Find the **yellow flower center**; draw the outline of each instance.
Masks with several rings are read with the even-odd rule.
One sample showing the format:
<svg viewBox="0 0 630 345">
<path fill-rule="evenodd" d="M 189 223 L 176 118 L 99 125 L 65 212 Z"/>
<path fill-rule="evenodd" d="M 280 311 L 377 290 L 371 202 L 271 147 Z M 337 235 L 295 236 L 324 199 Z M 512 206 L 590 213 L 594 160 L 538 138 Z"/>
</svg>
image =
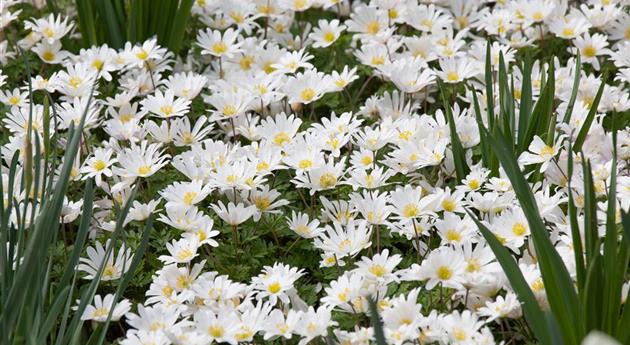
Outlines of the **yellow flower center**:
<svg viewBox="0 0 630 345">
<path fill-rule="evenodd" d="M 176 258 L 180 261 L 184 261 L 190 259 L 194 254 L 191 249 L 185 248 L 184 248 L 177 253 Z"/>
<path fill-rule="evenodd" d="M 174 290 L 173 288 L 167 285 L 168 286 L 166 286 L 162 288 L 162 292 L 164 296 L 170 296 Z"/>
<path fill-rule="evenodd" d="M 235 335 L 236 340 L 240 342 L 251 338 L 254 334 L 254 332 L 246 327 L 241 331 L 237 332 Z"/>
<path fill-rule="evenodd" d="M 274 282 L 270 284 L 269 284 L 267 288 L 267 289 L 270 293 L 274 294 L 278 293 L 281 289 L 281 284 L 278 282 Z"/>
<path fill-rule="evenodd" d="M 343 302 L 344 304 L 348 299 L 348 295 L 349 289 L 347 288 L 345 288 L 342 292 L 338 293 L 338 297 L 339 301 Z"/>
<path fill-rule="evenodd" d="M 289 331 L 289 327 L 284 323 L 280 323 L 276 324 L 276 327 L 281 334 L 287 333 Z"/>
<path fill-rule="evenodd" d="M 517 236 L 523 236 L 526 232 L 526 228 L 524 224 L 520 222 L 516 222 L 512 227 L 512 233 Z"/>
<path fill-rule="evenodd" d="M 285 132 L 284 131 L 275 135 L 273 142 L 278 146 L 282 146 L 288 142 L 290 141 L 289 135 Z"/>
<path fill-rule="evenodd" d="M 322 188 L 330 188 L 335 186 L 337 182 L 337 177 L 331 173 L 325 173 L 320 177 L 319 182 Z"/>
<path fill-rule="evenodd" d="M 185 144 L 192 144 L 194 138 L 192 134 L 193 133 L 187 132 L 182 134 L 182 140 L 184 143 Z"/>
<path fill-rule="evenodd" d="M 110 278 L 113 277 L 116 271 L 116 267 L 115 266 L 110 264 L 111 265 L 106 265 L 106 266 L 103 271 L 103 276 L 110 277 Z"/>
<path fill-rule="evenodd" d="M 308 102 L 309 102 L 315 97 L 316 93 L 314 89 L 309 87 L 304 89 L 300 92 L 300 96 L 303 101 Z"/>
<path fill-rule="evenodd" d="M 184 193 L 183 200 L 186 205 L 192 205 L 196 196 L 197 196 L 197 193 L 193 191 L 189 191 Z"/>
<path fill-rule="evenodd" d="M 403 130 L 405 131 L 400 132 L 398 137 L 401 139 L 406 141 L 409 140 L 409 139 L 412 134 L 412 132 L 408 130 Z"/>
<path fill-rule="evenodd" d="M 9 104 L 13 105 L 17 105 L 19 103 L 20 99 L 20 97 L 18 96 L 13 96 L 8 99 Z"/>
<path fill-rule="evenodd" d="M 127 123 L 128 122 L 134 118 L 131 114 L 124 114 L 119 116 L 119 120 L 123 123 Z"/>
<path fill-rule="evenodd" d="M 380 30 L 380 24 L 378 21 L 374 20 L 372 21 L 370 21 L 367 25 L 367 32 L 368 34 L 373 35 L 377 34 Z"/>
<path fill-rule="evenodd" d="M 145 175 L 151 172 L 151 167 L 147 165 L 143 165 L 138 168 L 138 174 L 141 175 Z"/>
<path fill-rule="evenodd" d="M 454 211 L 456 207 L 456 203 L 453 201 L 449 199 L 446 199 L 442 201 L 442 205 L 441 203 L 443 209 L 448 212 L 452 212 Z"/>
<path fill-rule="evenodd" d="M 468 187 L 473 190 L 479 188 L 480 184 L 478 180 L 477 179 L 473 179 L 468 182 Z"/>
<path fill-rule="evenodd" d="M 459 76 L 457 72 L 455 71 L 449 71 L 447 74 L 447 80 L 453 82 L 454 82 L 459 80 Z"/>
<path fill-rule="evenodd" d="M 324 41 L 329 43 L 334 41 L 336 37 L 335 38 L 335 34 L 331 31 L 328 31 L 324 33 L 323 38 Z"/>
<path fill-rule="evenodd" d="M 254 202 L 256 206 L 259 210 L 267 210 L 271 203 L 271 201 L 269 198 L 265 197 L 258 197 L 254 199 Z"/>
<path fill-rule="evenodd" d="M 193 280 L 192 277 L 187 274 L 183 274 L 185 275 L 179 275 L 176 280 L 176 287 L 179 289 L 184 289 L 189 287 Z"/>
<path fill-rule="evenodd" d="M 420 211 L 417 205 L 412 203 L 408 204 L 403 208 L 403 216 L 407 218 L 413 218 L 418 216 L 420 212 Z"/>
<path fill-rule="evenodd" d="M 95 59 L 92 63 L 92 67 L 93 67 L 98 70 L 101 70 L 104 64 L 104 62 L 103 61 L 99 59 Z"/>
<path fill-rule="evenodd" d="M 235 115 L 236 115 L 237 111 L 236 107 L 233 105 L 225 105 L 222 111 L 225 116 L 227 117 L 231 117 Z"/>
<path fill-rule="evenodd" d="M 337 87 L 342 88 L 346 86 L 347 85 L 347 81 L 343 79 L 339 79 L 334 82 Z"/>
<path fill-rule="evenodd" d="M 109 316 L 109 309 L 107 309 L 102 307 L 94 310 L 93 315 L 92 313 L 93 318 L 99 318 L 106 317 L 108 314 Z"/>
<path fill-rule="evenodd" d="M 234 11 L 229 14 L 230 17 L 235 23 L 240 24 L 244 22 L 244 17 L 241 13 L 235 12 Z"/>
<path fill-rule="evenodd" d="M 386 268 L 383 266 L 379 264 L 374 264 L 368 268 L 368 271 L 377 277 L 382 277 L 386 272 Z"/>
<path fill-rule="evenodd" d="M 307 4 L 307 0 L 294 0 L 294 5 L 295 9 L 300 10 L 306 8 Z"/>
<path fill-rule="evenodd" d="M 537 278 L 532 284 L 531 287 L 534 292 L 539 292 L 543 290 L 544 288 L 544 284 L 541 278 Z"/>
<path fill-rule="evenodd" d="M 228 49 L 227 45 L 223 42 L 217 42 L 212 45 L 212 52 L 215 54 L 220 55 L 225 53 Z"/>
<path fill-rule="evenodd" d="M 158 321 L 151 323 L 149 326 L 149 331 L 154 332 L 163 329 L 165 326 L 165 324 L 159 321 Z"/>
<path fill-rule="evenodd" d="M 307 159 L 303 159 L 305 160 L 301 160 L 298 164 L 298 167 L 301 169 L 307 169 L 312 167 L 313 165 L 313 164 L 312 160 Z"/>
<path fill-rule="evenodd" d="M 70 78 L 68 82 L 71 86 L 75 88 L 79 86 L 82 82 L 82 79 L 76 76 L 74 76 Z"/>
<path fill-rule="evenodd" d="M 449 267 L 445 266 L 440 266 L 437 271 L 437 277 L 441 280 L 447 280 L 451 278 L 453 273 L 451 269 Z"/>
<path fill-rule="evenodd" d="M 588 45 L 584 48 L 583 55 L 589 58 L 595 57 L 596 53 L 596 51 L 595 47 L 591 45 Z"/>
<path fill-rule="evenodd" d="M 366 166 L 368 166 L 372 164 L 373 160 L 371 156 L 367 155 L 361 158 L 361 163 Z"/>
<path fill-rule="evenodd" d="M 254 58 L 251 56 L 245 55 L 239 60 L 239 64 L 242 70 L 250 70 L 252 65 L 254 61 Z"/>
<path fill-rule="evenodd" d="M 257 172 L 263 171 L 268 169 L 269 168 L 269 164 L 267 162 L 261 161 L 263 162 L 259 162 L 256 167 Z"/>
<path fill-rule="evenodd" d="M 553 147 L 546 145 L 540 150 L 540 155 L 542 156 L 553 155 L 555 150 L 554 149 Z"/>
<path fill-rule="evenodd" d="M 144 49 L 140 49 L 140 50 L 137 54 L 136 52 L 136 57 L 141 60 L 146 60 L 148 58 L 148 54 Z"/>
<path fill-rule="evenodd" d="M 475 272 L 479 271 L 481 267 L 479 263 L 476 259 L 472 258 L 467 262 L 467 269 L 466 267 L 467 272 Z"/>
<path fill-rule="evenodd" d="M 573 28 L 567 27 L 565 28 L 564 28 L 562 32 L 563 36 L 570 37 L 574 36 L 575 32 L 574 32 Z"/>
<path fill-rule="evenodd" d="M 469 20 L 467 17 L 463 16 L 459 16 L 456 18 L 460 27 L 460 28 L 464 28 L 468 26 L 469 24 Z"/>
<path fill-rule="evenodd" d="M 55 59 L 55 53 L 49 50 L 47 50 L 42 53 L 42 58 L 46 61 L 51 61 Z"/>
<path fill-rule="evenodd" d="M 100 171 L 106 168 L 106 163 L 102 160 L 96 160 L 93 166 L 96 171 Z"/>
<path fill-rule="evenodd" d="M 385 57 L 381 55 L 382 56 L 374 56 L 371 60 L 371 64 L 374 65 L 380 65 L 384 64 L 385 60 Z"/>
<path fill-rule="evenodd" d="M 47 27 L 43 29 L 42 32 L 45 36 L 49 38 L 53 37 L 55 33 L 53 29 L 49 27 Z"/>
<path fill-rule="evenodd" d="M 428 19 L 422 19 L 420 23 L 421 25 L 427 27 L 425 28 L 431 29 L 433 27 L 433 23 L 432 20 Z"/>
<path fill-rule="evenodd" d="M 453 337 L 458 341 L 462 341 L 466 339 L 466 333 L 464 330 L 460 329 L 455 329 L 453 332 Z"/>
<path fill-rule="evenodd" d="M 308 236 L 311 232 L 310 228 L 308 226 L 304 225 L 300 225 L 296 227 L 295 231 L 299 234 L 303 236 Z"/>
<path fill-rule="evenodd" d="M 173 113 L 173 107 L 170 105 L 163 105 L 165 106 L 161 106 L 159 110 L 165 117 L 170 117 Z"/>
<path fill-rule="evenodd" d="M 213 325 L 208 327 L 208 334 L 214 338 L 222 338 L 224 334 L 224 328 L 220 326 Z"/>
<path fill-rule="evenodd" d="M 462 238 L 461 234 L 457 231 L 453 229 L 449 229 L 446 233 L 446 237 L 447 241 L 452 242 L 459 242 L 463 239 Z"/>
</svg>

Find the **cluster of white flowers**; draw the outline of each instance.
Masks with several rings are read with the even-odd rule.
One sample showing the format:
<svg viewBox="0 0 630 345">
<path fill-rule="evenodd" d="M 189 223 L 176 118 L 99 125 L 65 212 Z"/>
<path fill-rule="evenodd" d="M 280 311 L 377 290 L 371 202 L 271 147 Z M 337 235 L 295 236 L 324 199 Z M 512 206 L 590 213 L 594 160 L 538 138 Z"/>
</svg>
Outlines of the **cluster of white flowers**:
<svg viewBox="0 0 630 345">
<path fill-rule="evenodd" d="M 550 146 L 537 136 L 518 160 L 523 167 L 539 163 L 543 182 L 531 187 L 556 248 L 574 276 L 572 238 L 565 205 L 571 192 L 580 211 L 584 202 L 582 157 L 576 156 L 569 190 L 567 141 L 575 139 L 595 99 L 605 64 L 619 72 L 607 85 L 582 149 L 592 165 L 597 196 L 606 196 L 611 169 L 617 169 L 619 190 L 617 202 L 626 211 L 630 206 L 630 130 L 618 131 L 618 164 L 613 166 L 612 134 L 604 129 L 604 115 L 630 110 L 630 15 L 623 8 L 629 1 L 590 0 L 578 6 L 565 0 L 448 1 L 376 0 L 365 2 L 342 0 L 197 0 L 193 14 L 205 24 L 185 58 L 176 57 L 152 39 L 115 50 L 105 45 L 70 53 L 61 42 L 75 32 L 72 20 L 53 15 L 24 22 L 28 34 L 14 45 L 37 55 L 43 64 L 30 83 L 35 94 L 54 94 L 58 101 L 50 111 L 57 131 L 65 131 L 85 116 L 85 137 L 104 131 L 108 139 L 80 150 L 74 162 L 73 183 L 93 177 L 100 192 L 90 232 L 95 240 L 78 267 L 85 279 L 93 279 L 101 263 L 107 262 L 101 280 L 118 280 L 128 268 L 134 252 L 125 245 L 107 257 L 103 244 L 115 226 L 115 213 L 137 185 L 149 185 L 162 171 L 176 172 L 159 193 L 142 202 L 134 201 L 125 223 L 143 222 L 152 214 L 176 236 L 158 255 L 163 265 L 154 275 L 144 301 L 133 306 L 126 299 L 113 306 L 113 295 L 97 296 L 82 318 L 86 320 L 105 321 L 112 307 L 114 321 L 124 316 L 129 329 L 120 344 L 195 344 L 251 342 L 257 334 L 267 341 L 278 338 L 299 339 L 300 345 L 332 332 L 342 344 L 369 344 L 375 333 L 367 321 L 346 329 L 339 326 L 338 314 L 369 315 L 369 299 L 376 301 L 389 343 L 492 344 L 499 339 L 490 331 L 494 322 L 522 317 L 520 304 L 497 261 L 466 210 L 475 213 L 513 254 L 541 306 L 546 304 L 545 289 L 530 238 L 528 223 L 505 173 L 495 177 L 473 152 L 481 141 L 472 98 L 478 97 L 483 115 L 487 113 L 485 79 L 486 37 L 492 37 L 490 66 L 497 72 L 500 52 L 506 63 L 516 62 L 518 52 L 555 39 L 563 39 L 565 58 L 532 65 L 532 94 L 538 98 L 550 63 L 555 67 L 557 113 L 564 114 L 572 94 L 576 53 L 584 66 L 574 109 L 568 122 L 559 126 L 556 143 Z M 320 253 L 320 270 L 339 273 L 333 281 L 322 281 L 316 304 L 308 305 L 299 295 L 300 280 L 306 280 L 310 272 L 278 262 L 242 283 L 213 270 L 206 258 L 221 243 L 238 244 L 244 222 L 257 222 L 267 215 L 283 215 L 296 240 L 309 241 Z M 1 119 L 9 135 L 2 147 L 2 162 L 7 165 L 18 150 L 24 156 L 29 118 L 29 93 L 24 81 L 12 89 L 0 69 L 0 100 L 9 110 Z M 444 110 L 426 111 L 449 106 L 471 170 L 463 180 L 456 181 L 449 129 Z M 325 74 L 317 69 L 312 55 L 327 50 L 332 62 L 343 53 L 356 63 Z M 453 104 L 437 104 L 439 79 L 449 87 L 467 82 L 472 88 L 460 91 Z M 314 104 L 334 93 L 357 109 L 339 114 Z M 81 195 L 66 199 L 62 222 L 73 223 L 82 211 Z M 44 105 L 32 105 L 32 132 L 44 143 Z M 15 21 L 20 11 L 9 11 L 17 0 L 4 0 L 0 7 L 0 30 Z M 3 168 L 4 203 L 14 198 L 28 206 L 28 192 L 9 189 Z M 0 65 L 22 58 L 6 41 L 0 42 Z M 513 70 L 514 99 L 521 99 L 522 70 L 516 63 Z M 381 244 L 385 236 L 409 243 L 406 252 Z M 273 187 L 282 173 L 293 192 L 289 197 Z M 388 91 L 366 94 L 375 80 L 389 86 Z M 314 27 L 304 20 L 314 12 L 324 17 Z M 348 92 L 349 84 L 363 82 L 355 95 Z M 193 106 L 194 101 L 205 104 L 203 111 Z M 598 209 L 604 211 L 608 202 L 599 202 Z M 404 255 L 411 264 L 401 268 Z M 406 293 L 395 293 L 404 284 Z"/>
</svg>

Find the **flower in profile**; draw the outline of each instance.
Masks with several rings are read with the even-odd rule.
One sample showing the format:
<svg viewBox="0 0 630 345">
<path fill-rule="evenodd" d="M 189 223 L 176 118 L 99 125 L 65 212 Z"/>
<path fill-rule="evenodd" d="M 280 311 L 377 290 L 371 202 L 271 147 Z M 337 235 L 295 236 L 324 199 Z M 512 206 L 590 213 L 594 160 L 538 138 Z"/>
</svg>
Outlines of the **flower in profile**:
<svg viewBox="0 0 630 345">
<path fill-rule="evenodd" d="M 226 208 L 223 202 L 219 201 L 215 204 L 211 205 L 216 214 L 224 221 L 230 225 L 236 226 L 244 222 L 255 214 L 257 210 L 255 206 L 246 206 L 242 203 L 235 204 L 231 202 L 228 203 Z"/>
<path fill-rule="evenodd" d="M 328 80 L 323 73 L 314 70 L 312 71 L 308 71 L 304 73 L 299 73 L 294 77 L 289 77 L 289 78 L 284 86 L 284 91 L 287 95 L 290 104 L 308 104 L 321 98 L 330 89 Z"/>
<path fill-rule="evenodd" d="M 290 218 L 287 217 L 287 224 L 290 229 L 297 234 L 302 237 L 308 239 L 317 237 L 323 230 L 319 227 L 320 223 L 316 218 L 309 222 L 309 216 L 305 213 L 297 213 L 293 210 Z"/>
<path fill-rule="evenodd" d="M 384 249 L 381 253 L 374 255 L 371 259 L 366 257 L 361 258 L 361 260 L 356 263 L 357 268 L 356 271 L 362 274 L 368 280 L 384 284 L 388 284 L 398 279 L 397 275 L 394 272 L 395 267 L 402 261 L 402 256 L 398 254 L 390 256 L 388 249 Z"/>
<path fill-rule="evenodd" d="M 50 44 L 63 38 L 72 29 L 74 25 L 68 22 L 68 18 L 65 18 L 62 22 L 61 16 L 54 17 L 56 16 L 52 13 L 46 18 L 41 18 L 25 22 L 25 29 L 30 30 L 37 34 Z"/>
<path fill-rule="evenodd" d="M 71 55 L 68 52 L 62 49 L 62 45 L 59 41 L 55 41 L 51 43 L 46 40 L 40 42 L 34 47 L 30 49 L 37 54 L 42 61 L 48 64 L 60 64 Z"/>
<path fill-rule="evenodd" d="M 189 110 L 191 102 L 187 99 L 175 96 L 172 90 L 166 90 L 163 94 L 160 90 L 156 90 L 154 95 L 150 95 L 140 102 L 143 111 L 151 113 L 163 118 L 167 118 L 181 116 L 185 115 Z"/>
<path fill-rule="evenodd" d="M 94 304 L 87 305 L 81 317 L 81 320 L 89 320 L 99 322 L 106 322 L 111 312 L 111 321 L 117 321 L 128 312 L 131 310 L 131 303 L 126 298 L 114 304 L 115 294 L 108 294 L 103 297 L 97 294 L 94 297 Z"/>
<path fill-rule="evenodd" d="M 95 247 L 90 246 L 86 250 L 87 258 L 81 257 L 79 260 L 80 264 L 77 266 L 77 270 L 88 273 L 83 279 L 94 279 L 103 265 L 102 272 L 100 280 L 105 281 L 114 280 L 118 279 L 129 270 L 133 256 L 130 249 L 124 245 L 119 249 L 116 256 L 113 248 L 109 254 L 107 254 L 107 248 L 114 245 L 112 241 L 108 239 L 104 247 L 100 241 L 96 241 Z"/>
<path fill-rule="evenodd" d="M 161 60 L 167 52 L 167 49 L 160 47 L 157 43 L 157 38 L 152 38 L 147 40 L 140 45 L 133 46 L 132 48 L 129 43 L 125 48 L 125 55 L 130 64 L 134 65 L 138 67 L 144 67 L 151 66 L 147 64 L 152 61 Z"/>
<path fill-rule="evenodd" d="M 168 154 L 163 154 L 163 150 L 160 150 L 161 144 L 150 144 L 146 141 L 142 141 L 139 146 L 134 144 L 131 147 L 123 149 L 117 156 L 119 167 L 114 166 L 113 171 L 116 175 L 127 178 L 144 177 L 151 176 L 167 164 L 170 157 Z"/>
<path fill-rule="evenodd" d="M 362 220 L 355 221 L 354 219 L 350 219 L 345 227 L 338 222 L 333 222 L 333 226 L 327 225 L 322 233 L 314 242 L 315 247 L 320 249 L 334 257 L 338 260 L 347 256 L 352 257 L 356 255 L 363 249 L 371 246 L 371 229 L 366 221 Z"/>
<path fill-rule="evenodd" d="M 475 76 L 479 73 L 476 66 L 473 62 L 466 58 L 450 58 L 446 59 L 439 59 L 440 70 L 437 72 L 437 76 L 445 82 L 448 83 L 458 83 Z"/>
<path fill-rule="evenodd" d="M 202 48 L 201 54 L 210 55 L 217 57 L 223 57 L 230 58 L 235 54 L 241 52 L 240 46 L 241 48 L 242 43 L 236 41 L 239 35 L 239 31 L 229 28 L 223 34 L 218 30 L 207 29 L 206 31 L 200 31 L 197 36 L 197 45 Z"/>
<path fill-rule="evenodd" d="M 539 136 L 534 136 L 533 140 L 529 146 L 527 151 L 522 153 L 519 158 L 519 163 L 525 165 L 540 164 L 541 162 L 540 172 L 544 172 L 548 168 L 550 163 L 559 152 L 559 148 L 563 139 L 562 137 L 557 139 L 555 144 L 552 146 L 547 145 Z"/>
<path fill-rule="evenodd" d="M 179 240 L 174 240 L 170 243 L 166 243 L 166 248 L 170 255 L 163 255 L 158 258 L 162 261 L 166 264 L 177 263 L 189 263 L 193 258 L 197 256 L 197 251 L 199 247 L 199 242 L 197 237 L 191 237 L 187 238 L 183 238 Z"/>
<path fill-rule="evenodd" d="M 414 264 L 406 271 L 401 273 L 402 279 L 414 281 L 415 280 L 426 281 L 426 288 L 430 290 L 440 283 L 444 287 L 459 289 L 463 287 L 465 268 L 466 270 L 466 263 L 462 254 L 448 247 L 441 247 L 436 250 L 431 251 L 423 261 L 421 265 Z"/>
</svg>

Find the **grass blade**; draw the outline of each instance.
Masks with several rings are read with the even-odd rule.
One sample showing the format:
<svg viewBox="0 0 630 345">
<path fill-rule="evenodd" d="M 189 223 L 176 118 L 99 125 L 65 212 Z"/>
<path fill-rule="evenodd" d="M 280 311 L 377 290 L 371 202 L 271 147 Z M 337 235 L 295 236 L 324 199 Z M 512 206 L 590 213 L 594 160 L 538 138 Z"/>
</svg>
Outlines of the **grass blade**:
<svg viewBox="0 0 630 345">
<path fill-rule="evenodd" d="M 545 322 L 545 316 L 536 299 L 530 287 L 527 283 L 513 256 L 509 252 L 486 226 L 478 220 L 476 216 L 469 211 L 467 211 L 475 223 L 495 255 L 520 301 L 524 316 L 538 341 L 544 345 L 552 345 L 551 334 L 549 325 Z"/>
</svg>

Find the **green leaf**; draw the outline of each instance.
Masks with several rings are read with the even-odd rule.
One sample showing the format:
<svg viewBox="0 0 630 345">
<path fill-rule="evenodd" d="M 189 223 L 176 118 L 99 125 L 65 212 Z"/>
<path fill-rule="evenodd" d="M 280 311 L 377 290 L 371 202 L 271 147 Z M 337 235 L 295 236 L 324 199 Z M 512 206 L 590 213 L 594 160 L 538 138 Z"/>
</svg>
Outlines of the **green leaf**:
<svg viewBox="0 0 630 345">
<path fill-rule="evenodd" d="M 519 113 L 518 132 L 518 148 L 524 148 L 527 143 L 525 141 L 527 125 L 530 120 L 532 113 L 533 100 L 531 75 L 532 65 L 530 54 L 527 54 L 524 60 L 524 65 L 522 71 L 522 75 L 521 96 Z"/>
<path fill-rule="evenodd" d="M 456 176 L 459 181 L 463 180 L 469 172 L 468 167 L 466 163 L 465 151 L 456 130 L 456 125 L 452 113 L 451 108 L 448 102 L 445 94 L 444 85 L 438 81 L 443 103 L 444 105 L 450 132 L 451 144 L 453 155 L 454 164 L 455 166 Z"/>
<path fill-rule="evenodd" d="M 518 297 L 526 320 L 538 341 L 543 345 L 549 345 L 553 344 L 551 340 L 551 333 L 549 325 L 545 322 L 545 315 L 539 305 L 534 294 L 525 279 L 513 256 L 499 241 L 491 231 L 473 214 L 467 210 L 468 213 L 475 223 L 495 255 L 509 281 L 511 286 Z"/>
<path fill-rule="evenodd" d="M 568 123 L 572 115 L 573 110 L 575 102 L 577 97 L 577 93 L 579 88 L 579 84 L 581 76 L 581 59 L 580 54 L 576 54 L 576 64 L 574 72 L 574 80 L 572 88 L 572 92 L 570 98 L 563 120 L 564 123 Z"/>
<path fill-rule="evenodd" d="M 576 138 L 575 143 L 573 148 L 575 153 L 580 151 L 588 133 L 595 116 L 606 84 L 607 78 L 607 71 L 605 71 L 602 78 L 602 81 L 595 97 L 592 103 L 588 113 Z"/>
<path fill-rule="evenodd" d="M 482 158 L 483 165 L 487 167 L 491 167 L 490 158 L 491 160 L 491 151 L 487 142 L 484 130 L 485 126 L 482 119 L 482 115 L 477 97 L 477 91 L 471 85 L 469 88 L 472 94 L 473 98 L 473 103 L 475 112 L 475 116 L 477 124 L 480 137 L 480 143 Z"/>
<path fill-rule="evenodd" d="M 495 121 L 494 112 L 494 100 L 493 85 L 494 87 L 493 78 L 493 72 L 491 62 L 491 46 L 490 41 L 487 41 L 486 50 L 485 73 L 486 94 L 487 98 L 486 103 L 487 107 L 488 125 L 491 131 L 494 127 L 494 119 Z"/>
<path fill-rule="evenodd" d="M 184 36 L 186 25 L 190 17 L 191 10 L 195 0 L 181 0 L 180 4 L 175 17 L 170 34 L 168 41 L 168 48 L 176 54 L 178 53 L 184 40 Z"/>
<path fill-rule="evenodd" d="M 383 324 L 378 311 L 375 301 L 370 298 L 369 297 L 368 302 L 370 313 L 370 323 L 374 331 L 374 335 L 376 345 L 387 345 L 386 338 L 385 339 Z"/>
<path fill-rule="evenodd" d="M 533 194 L 528 183 L 518 165 L 514 152 L 510 149 L 510 145 L 501 134 L 497 132 L 497 136 L 488 134 L 489 141 L 500 161 L 502 166 L 510 180 L 528 222 L 531 232 L 545 288 L 551 309 L 556 317 L 564 339 L 565 343 L 569 345 L 577 345 L 584 335 L 584 329 L 579 320 L 580 308 L 572 280 L 560 256 L 554 247 L 550 239 L 549 234 L 541 217 Z"/>
</svg>

